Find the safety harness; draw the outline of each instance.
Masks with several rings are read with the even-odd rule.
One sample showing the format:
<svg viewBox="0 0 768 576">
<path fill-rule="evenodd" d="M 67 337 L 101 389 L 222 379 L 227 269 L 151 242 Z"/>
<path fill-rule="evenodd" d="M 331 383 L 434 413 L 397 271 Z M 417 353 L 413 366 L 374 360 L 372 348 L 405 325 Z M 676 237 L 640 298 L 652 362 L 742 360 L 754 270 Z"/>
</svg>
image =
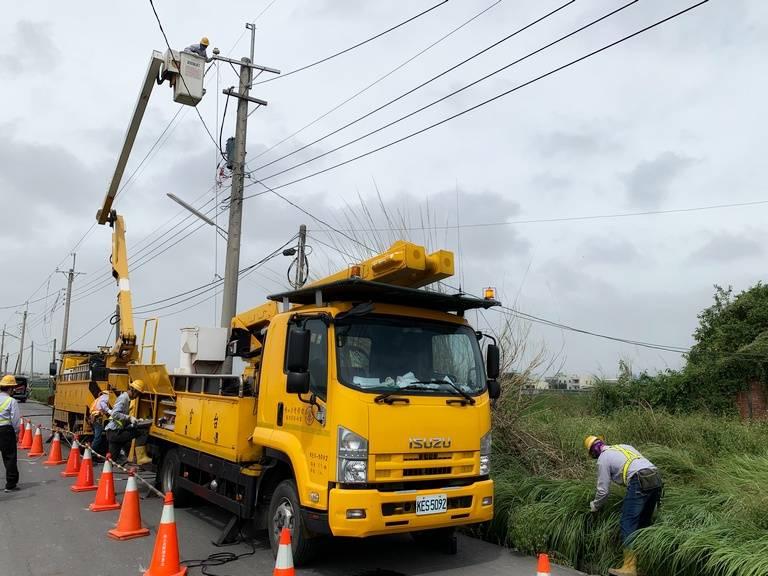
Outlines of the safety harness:
<svg viewBox="0 0 768 576">
<path fill-rule="evenodd" d="M 4 412 L 11 403 L 12 399 L 10 396 L 0 405 L 0 415 Z M 2 426 L 11 424 L 11 418 L 4 418 L 0 417 L 0 426 Z"/>
<path fill-rule="evenodd" d="M 639 453 L 629 450 L 617 445 L 609 447 L 609 449 L 618 451 L 624 455 L 626 459 L 625 463 L 622 470 L 622 476 L 623 482 L 626 487 L 627 483 L 627 476 L 631 463 L 635 460 L 642 458 L 642 457 Z"/>
</svg>

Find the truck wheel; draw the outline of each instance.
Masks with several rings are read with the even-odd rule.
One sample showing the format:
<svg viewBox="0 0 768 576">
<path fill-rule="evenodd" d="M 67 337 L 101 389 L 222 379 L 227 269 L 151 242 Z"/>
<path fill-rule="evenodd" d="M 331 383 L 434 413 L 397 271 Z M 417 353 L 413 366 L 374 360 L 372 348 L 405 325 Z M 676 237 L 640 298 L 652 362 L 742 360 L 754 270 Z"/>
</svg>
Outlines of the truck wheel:
<svg viewBox="0 0 768 576">
<path fill-rule="evenodd" d="M 160 489 L 164 492 L 172 492 L 174 500 L 174 506 L 181 507 L 188 505 L 190 500 L 190 494 L 178 486 L 177 480 L 180 474 L 181 466 L 180 457 L 177 450 L 171 449 L 166 452 L 163 456 L 159 478 Z"/>
<path fill-rule="evenodd" d="M 276 556 L 278 550 L 281 530 L 285 527 L 291 531 L 291 537 L 293 561 L 296 566 L 306 565 L 316 555 L 318 548 L 318 539 L 312 537 L 303 522 L 300 504 L 294 480 L 283 480 L 276 488 L 271 498 L 267 521 L 267 526 L 272 552 Z"/>
</svg>

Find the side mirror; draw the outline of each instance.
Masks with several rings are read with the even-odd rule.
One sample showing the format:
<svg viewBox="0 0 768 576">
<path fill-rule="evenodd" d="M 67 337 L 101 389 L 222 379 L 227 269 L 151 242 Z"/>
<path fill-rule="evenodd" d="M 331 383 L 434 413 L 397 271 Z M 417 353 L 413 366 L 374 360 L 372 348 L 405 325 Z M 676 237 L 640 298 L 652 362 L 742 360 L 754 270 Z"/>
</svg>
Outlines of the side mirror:
<svg viewBox="0 0 768 576">
<path fill-rule="evenodd" d="M 294 328 L 289 331 L 286 355 L 286 370 L 287 374 L 286 389 L 287 393 L 292 394 L 301 394 L 308 393 L 310 389 L 310 376 L 308 371 L 310 340 L 311 335 L 308 330 Z"/>
<path fill-rule="evenodd" d="M 487 346 L 486 357 L 486 372 L 488 380 L 495 380 L 499 377 L 500 369 L 500 354 L 498 346 L 495 344 L 490 344 Z"/>
<path fill-rule="evenodd" d="M 491 400 L 495 400 L 499 398 L 501 393 L 501 386 L 498 380 L 489 380 L 487 383 L 489 397 Z"/>
<path fill-rule="evenodd" d="M 307 394 L 310 390 L 310 377 L 309 372 L 287 372 L 286 392 L 290 394 Z"/>
<path fill-rule="evenodd" d="M 57 374 L 57 363 L 52 361 L 49 365 L 49 375 L 52 376 L 56 376 Z"/>
</svg>

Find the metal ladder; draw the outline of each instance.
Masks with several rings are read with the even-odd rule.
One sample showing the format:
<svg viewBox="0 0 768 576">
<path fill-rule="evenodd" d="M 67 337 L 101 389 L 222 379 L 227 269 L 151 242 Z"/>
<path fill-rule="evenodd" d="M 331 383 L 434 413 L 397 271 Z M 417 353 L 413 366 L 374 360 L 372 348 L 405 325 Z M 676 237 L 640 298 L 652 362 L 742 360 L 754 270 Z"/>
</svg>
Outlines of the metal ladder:
<svg viewBox="0 0 768 576">
<path fill-rule="evenodd" d="M 144 323 L 141 344 L 139 351 L 141 355 L 139 359 L 141 364 L 156 364 L 156 344 L 159 322 L 158 318 L 149 318 L 144 320 Z M 152 323 L 151 339 L 151 343 L 147 344 L 147 338 L 148 326 Z M 144 362 L 144 353 L 146 349 L 150 349 L 150 362 Z"/>
</svg>

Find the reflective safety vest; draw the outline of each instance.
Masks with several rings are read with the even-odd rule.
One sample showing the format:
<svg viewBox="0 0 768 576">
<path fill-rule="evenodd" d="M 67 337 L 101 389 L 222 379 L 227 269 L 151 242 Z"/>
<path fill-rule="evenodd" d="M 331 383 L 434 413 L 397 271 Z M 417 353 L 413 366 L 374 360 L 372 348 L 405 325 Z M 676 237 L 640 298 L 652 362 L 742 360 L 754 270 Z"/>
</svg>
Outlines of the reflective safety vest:
<svg viewBox="0 0 768 576">
<path fill-rule="evenodd" d="M 622 476 L 623 482 L 626 487 L 627 484 L 627 476 L 629 469 L 630 464 L 635 460 L 642 458 L 641 454 L 624 448 L 615 444 L 608 449 L 616 450 L 622 453 L 625 457 L 626 461 L 622 469 Z"/>
<path fill-rule="evenodd" d="M 10 405 L 13 400 L 10 396 L 0 405 L 0 414 L 2 414 Z M 9 425 L 13 424 L 10 418 L 10 413 L 8 418 L 0 417 L 0 426 Z"/>
</svg>

